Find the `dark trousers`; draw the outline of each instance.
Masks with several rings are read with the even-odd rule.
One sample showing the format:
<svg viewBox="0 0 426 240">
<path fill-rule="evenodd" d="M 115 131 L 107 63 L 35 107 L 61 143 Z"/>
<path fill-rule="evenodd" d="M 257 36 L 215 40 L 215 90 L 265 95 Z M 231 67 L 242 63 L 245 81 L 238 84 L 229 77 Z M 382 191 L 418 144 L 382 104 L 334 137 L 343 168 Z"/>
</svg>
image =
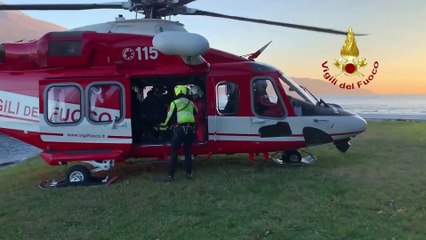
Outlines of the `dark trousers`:
<svg viewBox="0 0 426 240">
<path fill-rule="evenodd" d="M 195 128 L 192 126 L 178 126 L 174 128 L 172 140 L 172 145 L 170 157 L 169 176 L 174 176 L 176 168 L 178 151 L 181 144 L 183 143 L 184 148 L 185 162 L 185 171 L 188 175 L 192 173 L 192 159 L 191 148 L 195 138 Z"/>
</svg>

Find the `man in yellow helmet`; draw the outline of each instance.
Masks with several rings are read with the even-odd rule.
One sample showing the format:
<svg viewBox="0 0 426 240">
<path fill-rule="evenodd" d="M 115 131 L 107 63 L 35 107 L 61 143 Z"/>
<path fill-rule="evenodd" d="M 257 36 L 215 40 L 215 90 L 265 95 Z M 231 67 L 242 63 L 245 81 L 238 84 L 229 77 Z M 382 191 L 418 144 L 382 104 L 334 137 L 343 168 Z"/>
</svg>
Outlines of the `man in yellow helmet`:
<svg viewBox="0 0 426 240">
<path fill-rule="evenodd" d="M 165 181 L 174 181 L 174 176 L 176 168 L 178 150 L 182 142 L 184 147 L 186 177 L 188 180 L 192 179 L 192 159 L 191 148 L 195 138 L 195 121 L 194 114 L 196 114 L 198 110 L 192 101 L 188 99 L 187 95 L 188 91 L 187 87 L 183 85 L 178 85 L 174 88 L 176 99 L 170 104 L 166 119 L 164 123 L 167 126 L 174 125 L 172 141 L 172 146 L 170 155 L 168 175 Z M 172 118 L 175 121 L 171 121 Z"/>
</svg>

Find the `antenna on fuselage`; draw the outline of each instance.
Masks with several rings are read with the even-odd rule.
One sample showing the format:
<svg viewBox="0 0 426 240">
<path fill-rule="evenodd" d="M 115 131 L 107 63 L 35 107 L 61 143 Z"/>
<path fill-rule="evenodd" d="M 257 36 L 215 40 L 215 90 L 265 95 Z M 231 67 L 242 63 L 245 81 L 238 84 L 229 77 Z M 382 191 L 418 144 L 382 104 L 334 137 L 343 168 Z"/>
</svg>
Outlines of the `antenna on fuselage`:
<svg viewBox="0 0 426 240">
<path fill-rule="evenodd" d="M 270 45 L 272 41 L 269 42 L 261 48 L 258 50 L 256 52 L 244 55 L 241 56 L 243 57 L 247 57 L 250 61 L 254 60 L 261 55 L 262 52 Z"/>
</svg>

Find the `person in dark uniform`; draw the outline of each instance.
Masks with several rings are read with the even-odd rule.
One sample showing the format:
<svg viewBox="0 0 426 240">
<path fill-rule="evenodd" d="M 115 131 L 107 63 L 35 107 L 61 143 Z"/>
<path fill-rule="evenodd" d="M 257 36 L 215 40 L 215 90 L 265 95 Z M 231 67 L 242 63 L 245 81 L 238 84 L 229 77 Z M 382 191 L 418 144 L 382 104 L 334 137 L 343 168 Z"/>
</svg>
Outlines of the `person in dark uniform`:
<svg viewBox="0 0 426 240">
<path fill-rule="evenodd" d="M 160 123 L 163 122 L 166 117 L 167 107 L 164 101 L 163 102 L 163 97 L 164 89 L 158 86 L 154 86 L 147 94 L 146 98 L 142 101 L 141 106 L 141 116 L 142 128 L 145 138 L 144 140 L 158 140 L 159 136 L 159 131 L 158 131 Z"/>
<path fill-rule="evenodd" d="M 131 104 L 132 124 L 132 131 L 133 135 L 134 143 L 138 143 L 142 141 L 142 137 L 143 131 L 141 124 L 142 120 L 142 116 L 140 112 L 141 106 L 141 102 L 139 97 L 140 93 L 139 91 L 139 87 L 135 86 L 136 87 L 132 87 L 133 91 L 131 95 Z"/>
<path fill-rule="evenodd" d="M 176 168 L 178 149 L 183 142 L 184 149 L 186 178 L 191 181 L 192 177 L 192 159 L 191 148 L 195 138 L 195 118 L 194 116 L 198 110 L 194 103 L 187 98 L 188 88 L 183 85 L 177 85 L 174 89 L 176 98 L 170 105 L 165 122 L 162 124 L 169 127 L 173 124 L 173 131 L 172 144 L 169 162 L 168 176 L 162 181 L 174 181 L 174 176 Z"/>
</svg>

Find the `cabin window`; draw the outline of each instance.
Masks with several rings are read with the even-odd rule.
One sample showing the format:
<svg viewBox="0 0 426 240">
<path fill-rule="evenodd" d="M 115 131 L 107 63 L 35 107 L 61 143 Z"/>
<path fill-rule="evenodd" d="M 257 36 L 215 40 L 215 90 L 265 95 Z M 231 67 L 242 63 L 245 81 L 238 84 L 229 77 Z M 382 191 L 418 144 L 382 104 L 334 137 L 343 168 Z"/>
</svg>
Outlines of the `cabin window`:
<svg viewBox="0 0 426 240">
<path fill-rule="evenodd" d="M 81 120 L 82 116 L 81 97 L 81 90 L 78 86 L 72 85 L 60 86 L 55 86 L 49 87 L 47 91 L 47 95 L 46 114 L 48 122 L 54 124 L 68 124 L 77 123 Z"/>
<path fill-rule="evenodd" d="M 119 122 L 123 117 L 123 94 L 122 89 L 119 85 L 115 84 L 95 84 L 89 86 L 88 92 L 89 108 L 89 118 L 91 122 L 98 123 L 111 123 L 114 119 Z"/>
<path fill-rule="evenodd" d="M 274 85 L 271 80 L 267 79 L 254 79 L 252 87 L 252 100 L 254 113 L 259 116 L 266 117 L 284 117 L 285 113 L 282 103 Z"/>
<path fill-rule="evenodd" d="M 240 96 L 239 89 L 238 85 L 232 82 L 222 82 L 217 85 L 217 108 L 218 112 L 222 115 L 235 115 L 238 113 L 239 109 L 239 102 Z"/>
</svg>

